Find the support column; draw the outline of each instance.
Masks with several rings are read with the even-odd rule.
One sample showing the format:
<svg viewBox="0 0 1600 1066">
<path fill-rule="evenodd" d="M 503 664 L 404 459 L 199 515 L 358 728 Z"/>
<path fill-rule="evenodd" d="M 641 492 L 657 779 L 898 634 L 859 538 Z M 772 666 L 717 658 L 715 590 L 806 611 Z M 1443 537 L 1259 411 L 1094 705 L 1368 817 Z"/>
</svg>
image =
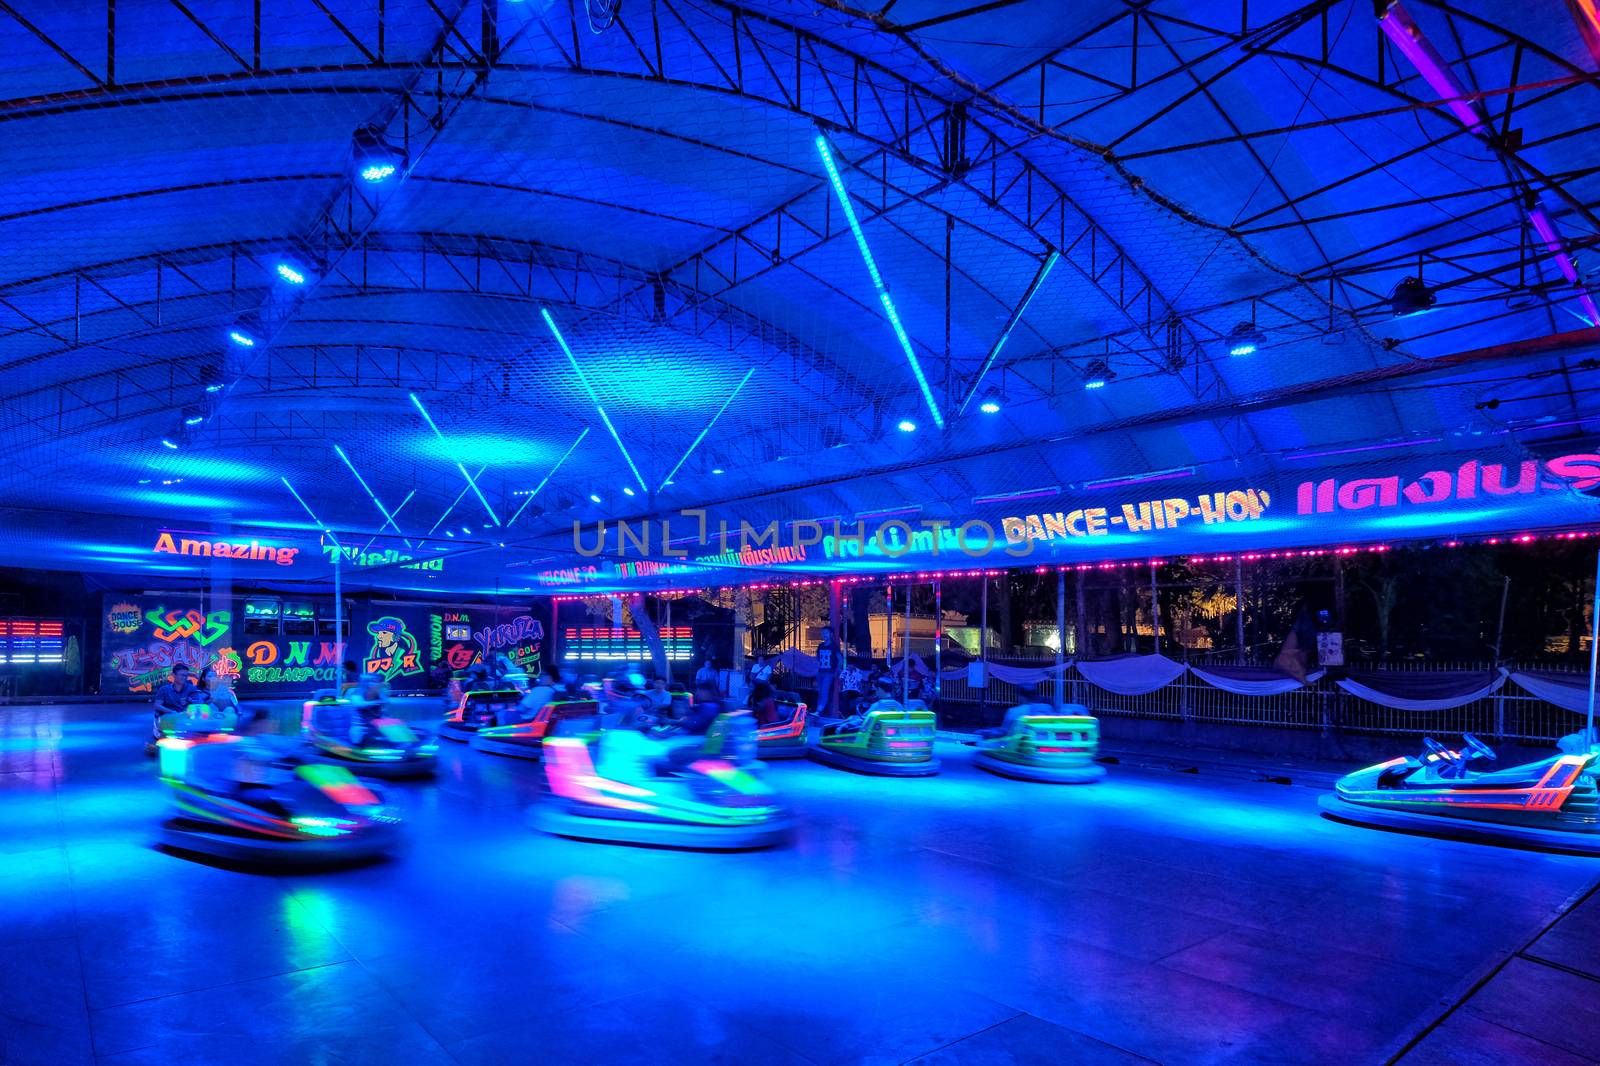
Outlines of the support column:
<svg viewBox="0 0 1600 1066">
<path fill-rule="evenodd" d="M 643 593 L 636 592 L 630 597 L 629 606 L 636 626 L 650 655 L 656 677 L 668 677 L 666 652 L 662 642 L 659 630 L 649 614 L 647 600 Z"/>
<path fill-rule="evenodd" d="M 548 643 L 549 665 L 552 670 L 564 673 L 564 665 L 561 658 L 561 632 L 559 618 L 559 608 L 560 598 L 552 596 L 551 601 L 551 629 Z"/>
<path fill-rule="evenodd" d="M 890 582 L 886 587 L 886 630 L 885 653 L 885 668 L 892 668 L 894 605 L 894 587 Z"/>
<path fill-rule="evenodd" d="M 1056 714 L 1061 714 L 1064 702 L 1064 672 L 1063 667 L 1065 639 L 1065 572 L 1058 568 L 1056 588 L 1056 615 L 1057 643 L 1054 662 L 1055 670 L 1054 701 Z"/>
<path fill-rule="evenodd" d="M 1236 568 L 1235 579 L 1236 605 L 1236 639 L 1238 648 L 1237 662 L 1242 665 L 1246 659 L 1245 636 L 1245 605 L 1242 570 L 1242 560 L 1236 556 L 1235 561 Z"/>
<path fill-rule="evenodd" d="M 908 583 L 905 599 L 905 623 L 903 639 L 902 674 L 902 706 L 909 701 L 909 662 L 911 654 L 911 594 L 912 586 Z"/>
<path fill-rule="evenodd" d="M 935 658 L 933 682 L 930 705 L 937 711 L 940 706 L 940 698 L 942 691 L 942 653 L 943 631 L 942 596 L 942 581 L 937 576 L 933 582 L 935 613 Z"/>
<path fill-rule="evenodd" d="M 1154 652 L 1159 655 L 1161 651 L 1161 627 L 1159 611 L 1159 595 L 1157 577 L 1157 564 L 1153 559 L 1150 564 L 1150 585 L 1152 597 L 1151 610 Z"/>
<path fill-rule="evenodd" d="M 987 716 L 989 676 L 987 666 L 988 604 L 988 574 L 983 573 L 980 600 L 980 662 L 983 685 L 980 689 L 980 709 L 982 716 Z"/>
</svg>

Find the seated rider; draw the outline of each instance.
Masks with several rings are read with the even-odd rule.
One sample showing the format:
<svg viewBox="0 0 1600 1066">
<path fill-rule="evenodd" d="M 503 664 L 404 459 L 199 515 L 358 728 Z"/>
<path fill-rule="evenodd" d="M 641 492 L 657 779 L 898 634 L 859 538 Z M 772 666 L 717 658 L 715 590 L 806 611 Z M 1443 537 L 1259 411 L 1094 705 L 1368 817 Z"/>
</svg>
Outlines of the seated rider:
<svg viewBox="0 0 1600 1066">
<path fill-rule="evenodd" d="M 825 733 L 848 733 L 858 731 L 865 722 L 866 715 L 874 711 L 902 711 L 904 707 L 893 697 L 894 679 L 886 674 L 875 680 L 873 702 L 863 711 L 824 729 Z"/>
<path fill-rule="evenodd" d="M 668 690 L 667 679 L 663 677 L 655 677 L 652 682 L 650 689 L 647 694 L 649 710 L 659 720 L 672 718 L 673 696 Z"/>
<path fill-rule="evenodd" d="M 763 680 L 757 680 L 749 697 L 749 706 L 758 728 L 776 724 L 781 720 L 782 716 L 777 706 L 775 693 L 770 683 Z"/>
<path fill-rule="evenodd" d="M 542 670 L 535 684 L 531 686 L 521 701 L 523 720 L 532 720 L 545 705 L 557 700 L 558 694 L 562 689 L 557 668 L 553 665 L 547 665 Z"/>
<path fill-rule="evenodd" d="M 174 665 L 171 670 L 170 680 L 157 690 L 153 711 L 153 736 L 161 737 L 160 720 L 162 715 L 181 712 L 203 695 L 191 678 L 189 667 L 180 663 Z"/>
<path fill-rule="evenodd" d="M 1050 704 L 1039 701 L 1036 685 L 1030 681 L 1018 685 L 1019 699 L 1018 703 L 1007 710 L 1000 726 L 976 730 L 977 736 L 983 739 L 998 739 L 1007 736 L 1018 729 L 1023 718 L 1028 716 L 1052 714 L 1054 709 Z"/>
<path fill-rule="evenodd" d="M 683 717 L 666 725 L 664 729 L 658 729 L 656 735 L 663 737 L 682 735 L 704 737 L 723 709 L 716 682 L 697 683 L 694 703 Z"/>
<path fill-rule="evenodd" d="M 357 663 L 351 660 L 346 660 L 342 665 L 342 677 L 339 692 L 341 699 L 350 690 L 359 686 L 361 679 L 361 673 Z"/>
</svg>

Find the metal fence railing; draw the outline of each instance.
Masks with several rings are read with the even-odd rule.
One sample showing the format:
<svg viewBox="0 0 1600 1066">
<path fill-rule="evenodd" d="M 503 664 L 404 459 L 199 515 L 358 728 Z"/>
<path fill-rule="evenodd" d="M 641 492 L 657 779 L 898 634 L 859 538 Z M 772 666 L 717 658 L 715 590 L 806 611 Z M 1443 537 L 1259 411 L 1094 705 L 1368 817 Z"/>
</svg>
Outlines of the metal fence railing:
<svg viewBox="0 0 1600 1066">
<path fill-rule="evenodd" d="M 1101 689 L 1069 670 L 1065 684 L 1065 702 L 1084 704 L 1096 715 L 1318 730 L 1379 735 L 1458 735 L 1466 731 L 1500 739 L 1549 743 L 1582 727 L 1582 716 L 1539 699 L 1508 680 L 1497 693 L 1456 708 L 1440 711 L 1410 711 L 1381 706 L 1351 695 L 1326 678 L 1296 691 L 1272 696 L 1248 696 L 1227 692 L 1187 674 L 1172 684 L 1142 696 L 1124 696 Z M 995 717 L 1019 699 L 1018 687 L 991 676 L 985 689 L 970 687 L 964 678 L 945 678 L 941 687 L 941 707 L 955 722 L 975 722 Z M 1426 662 L 1384 664 L 1383 671 L 1464 671 L 1490 673 L 1496 668 L 1491 662 Z M 1049 665 L 1051 656 L 993 656 L 992 662 L 1016 666 Z M 1586 676 L 1586 671 L 1576 666 L 1537 664 L 1538 671 Z M 1040 692 L 1047 700 L 1054 695 L 1053 682 L 1045 682 Z"/>
</svg>

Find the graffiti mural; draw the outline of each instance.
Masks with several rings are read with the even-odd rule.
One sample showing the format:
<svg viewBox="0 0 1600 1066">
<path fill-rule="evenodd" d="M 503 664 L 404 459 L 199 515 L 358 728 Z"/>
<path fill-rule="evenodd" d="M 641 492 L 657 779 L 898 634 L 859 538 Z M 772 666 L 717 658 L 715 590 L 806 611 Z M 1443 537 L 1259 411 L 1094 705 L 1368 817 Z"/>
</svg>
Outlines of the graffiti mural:
<svg viewBox="0 0 1600 1066">
<path fill-rule="evenodd" d="M 530 674 L 539 673 L 544 629 L 542 622 L 525 613 L 505 622 L 478 629 L 473 635 L 484 656 L 502 652 L 508 656 L 514 666 Z"/>
<path fill-rule="evenodd" d="M 366 628 L 373 641 L 364 663 L 365 672 L 380 675 L 386 682 L 395 678 L 422 674 L 423 667 L 417 641 L 400 618 L 390 615 L 370 621 Z"/>
<path fill-rule="evenodd" d="M 145 612 L 145 618 L 150 624 L 156 637 L 161 640 L 171 642 L 189 637 L 202 646 L 207 646 L 227 635 L 231 622 L 231 612 L 224 610 L 212 612 L 208 614 L 192 609 L 185 611 L 166 611 L 164 605 L 160 605 Z"/>
</svg>

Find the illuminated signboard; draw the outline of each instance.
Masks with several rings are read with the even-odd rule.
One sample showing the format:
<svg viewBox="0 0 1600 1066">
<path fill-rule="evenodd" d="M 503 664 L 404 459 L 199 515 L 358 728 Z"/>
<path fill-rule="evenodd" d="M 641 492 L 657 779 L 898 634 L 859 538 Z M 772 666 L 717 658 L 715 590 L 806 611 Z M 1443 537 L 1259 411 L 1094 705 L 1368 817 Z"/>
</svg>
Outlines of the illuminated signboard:
<svg viewBox="0 0 1600 1066">
<path fill-rule="evenodd" d="M 640 631 L 633 627 L 595 626 L 578 626 L 563 628 L 564 660 L 571 661 L 647 662 L 651 656 Z M 660 627 L 659 631 L 668 659 L 674 661 L 689 661 L 692 657 L 692 628 L 687 626 Z"/>
<path fill-rule="evenodd" d="M 273 562 L 281 566 L 293 565 L 300 551 L 298 547 L 261 542 L 256 539 L 245 541 L 214 539 L 212 534 L 175 531 L 161 531 L 152 549 L 153 552 L 205 558 Z"/>
</svg>

